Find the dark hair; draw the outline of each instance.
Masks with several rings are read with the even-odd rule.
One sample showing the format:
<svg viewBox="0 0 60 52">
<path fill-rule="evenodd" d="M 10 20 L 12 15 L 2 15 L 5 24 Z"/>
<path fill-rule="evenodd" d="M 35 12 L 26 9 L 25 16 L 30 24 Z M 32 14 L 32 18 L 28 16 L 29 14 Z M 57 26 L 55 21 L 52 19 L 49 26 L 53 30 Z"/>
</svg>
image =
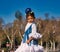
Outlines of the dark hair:
<svg viewBox="0 0 60 52">
<path fill-rule="evenodd" d="M 28 16 L 32 16 L 35 20 L 35 18 L 34 12 L 32 12 L 31 8 L 27 8 L 25 11 L 26 15 L 26 18 L 27 20 Z"/>
<path fill-rule="evenodd" d="M 27 20 L 28 16 L 30 16 L 34 18 L 35 20 L 35 17 L 34 12 L 30 12 L 26 14 L 26 18 Z"/>
</svg>

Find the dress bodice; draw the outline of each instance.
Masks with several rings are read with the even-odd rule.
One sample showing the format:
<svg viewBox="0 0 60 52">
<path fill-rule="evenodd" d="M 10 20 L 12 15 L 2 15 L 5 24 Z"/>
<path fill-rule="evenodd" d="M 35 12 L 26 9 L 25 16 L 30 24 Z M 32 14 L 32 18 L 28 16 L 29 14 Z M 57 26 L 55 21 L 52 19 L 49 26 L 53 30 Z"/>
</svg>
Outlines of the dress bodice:
<svg viewBox="0 0 60 52">
<path fill-rule="evenodd" d="M 22 42 L 25 43 L 26 43 L 26 42 L 29 38 L 30 33 L 32 33 L 32 25 L 34 24 L 29 24 L 31 25 L 27 28 L 29 29 L 26 29 L 24 33 Z M 32 40 L 29 44 L 30 45 L 34 44 L 32 45 L 37 45 L 38 44 L 38 40 L 36 39 Z"/>
</svg>

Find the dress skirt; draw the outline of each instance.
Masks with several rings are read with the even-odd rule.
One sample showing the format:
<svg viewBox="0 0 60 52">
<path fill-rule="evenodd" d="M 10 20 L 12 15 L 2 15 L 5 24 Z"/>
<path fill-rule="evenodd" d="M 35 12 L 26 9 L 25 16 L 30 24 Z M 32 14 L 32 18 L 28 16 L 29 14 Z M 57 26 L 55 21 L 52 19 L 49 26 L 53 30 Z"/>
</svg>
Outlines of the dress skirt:
<svg viewBox="0 0 60 52">
<path fill-rule="evenodd" d="M 30 46 L 29 47 L 27 43 L 21 43 L 21 45 L 17 48 L 15 52 L 43 52 L 43 47 L 39 45 L 34 45 Z"/>
</svg>

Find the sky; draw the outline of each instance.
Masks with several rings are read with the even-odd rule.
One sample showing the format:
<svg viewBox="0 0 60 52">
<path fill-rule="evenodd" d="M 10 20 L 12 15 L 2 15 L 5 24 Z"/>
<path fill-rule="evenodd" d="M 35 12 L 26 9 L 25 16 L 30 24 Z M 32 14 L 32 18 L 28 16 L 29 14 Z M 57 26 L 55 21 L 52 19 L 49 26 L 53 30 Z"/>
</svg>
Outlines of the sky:
<svg viewBox="0 0 60 52">
<path fill-rule="evenodd" d="M 59 17 L 60 15 L 60 0 L 0 0 L 0 18 L 3 18 L 4 22 L 7 23 L 13 22 L 16 18 L 15 17 L 15 12 L 18 10 L 22 13 L 25 18 L 25 9 L 27 8 L 31 8 L 34 12 L 36 17 L 42 17 L 43 20 L 45 18 L 44 14 L 47 13 L 49 13 L 50 17 L 51 16 Z"/>
</svg>

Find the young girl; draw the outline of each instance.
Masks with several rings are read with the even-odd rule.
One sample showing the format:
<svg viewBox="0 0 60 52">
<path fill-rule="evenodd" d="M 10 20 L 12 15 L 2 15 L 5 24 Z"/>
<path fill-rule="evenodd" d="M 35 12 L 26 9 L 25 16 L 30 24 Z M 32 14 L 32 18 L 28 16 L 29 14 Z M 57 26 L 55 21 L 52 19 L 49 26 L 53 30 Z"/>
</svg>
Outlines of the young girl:
<svg viewBox="0 0 60 52">
<path fill-rule="evenodd" d="M 25 30 L 21 44 L 19 47 L 15 52 L 43 52 L 43 47 L 39 45 L 38 44 L 38 39 L 42 37 L 42 35 L 38 33 L 37 32 L 36 25 L 34 21 L 35 21 L 35 17 L 34 12 L 31 12 L 33 11 L 29 8 L 27 8 L 25 12 L 26 12 L 26 16 L 27 24 L 25 28 Z"/>
</svg>

